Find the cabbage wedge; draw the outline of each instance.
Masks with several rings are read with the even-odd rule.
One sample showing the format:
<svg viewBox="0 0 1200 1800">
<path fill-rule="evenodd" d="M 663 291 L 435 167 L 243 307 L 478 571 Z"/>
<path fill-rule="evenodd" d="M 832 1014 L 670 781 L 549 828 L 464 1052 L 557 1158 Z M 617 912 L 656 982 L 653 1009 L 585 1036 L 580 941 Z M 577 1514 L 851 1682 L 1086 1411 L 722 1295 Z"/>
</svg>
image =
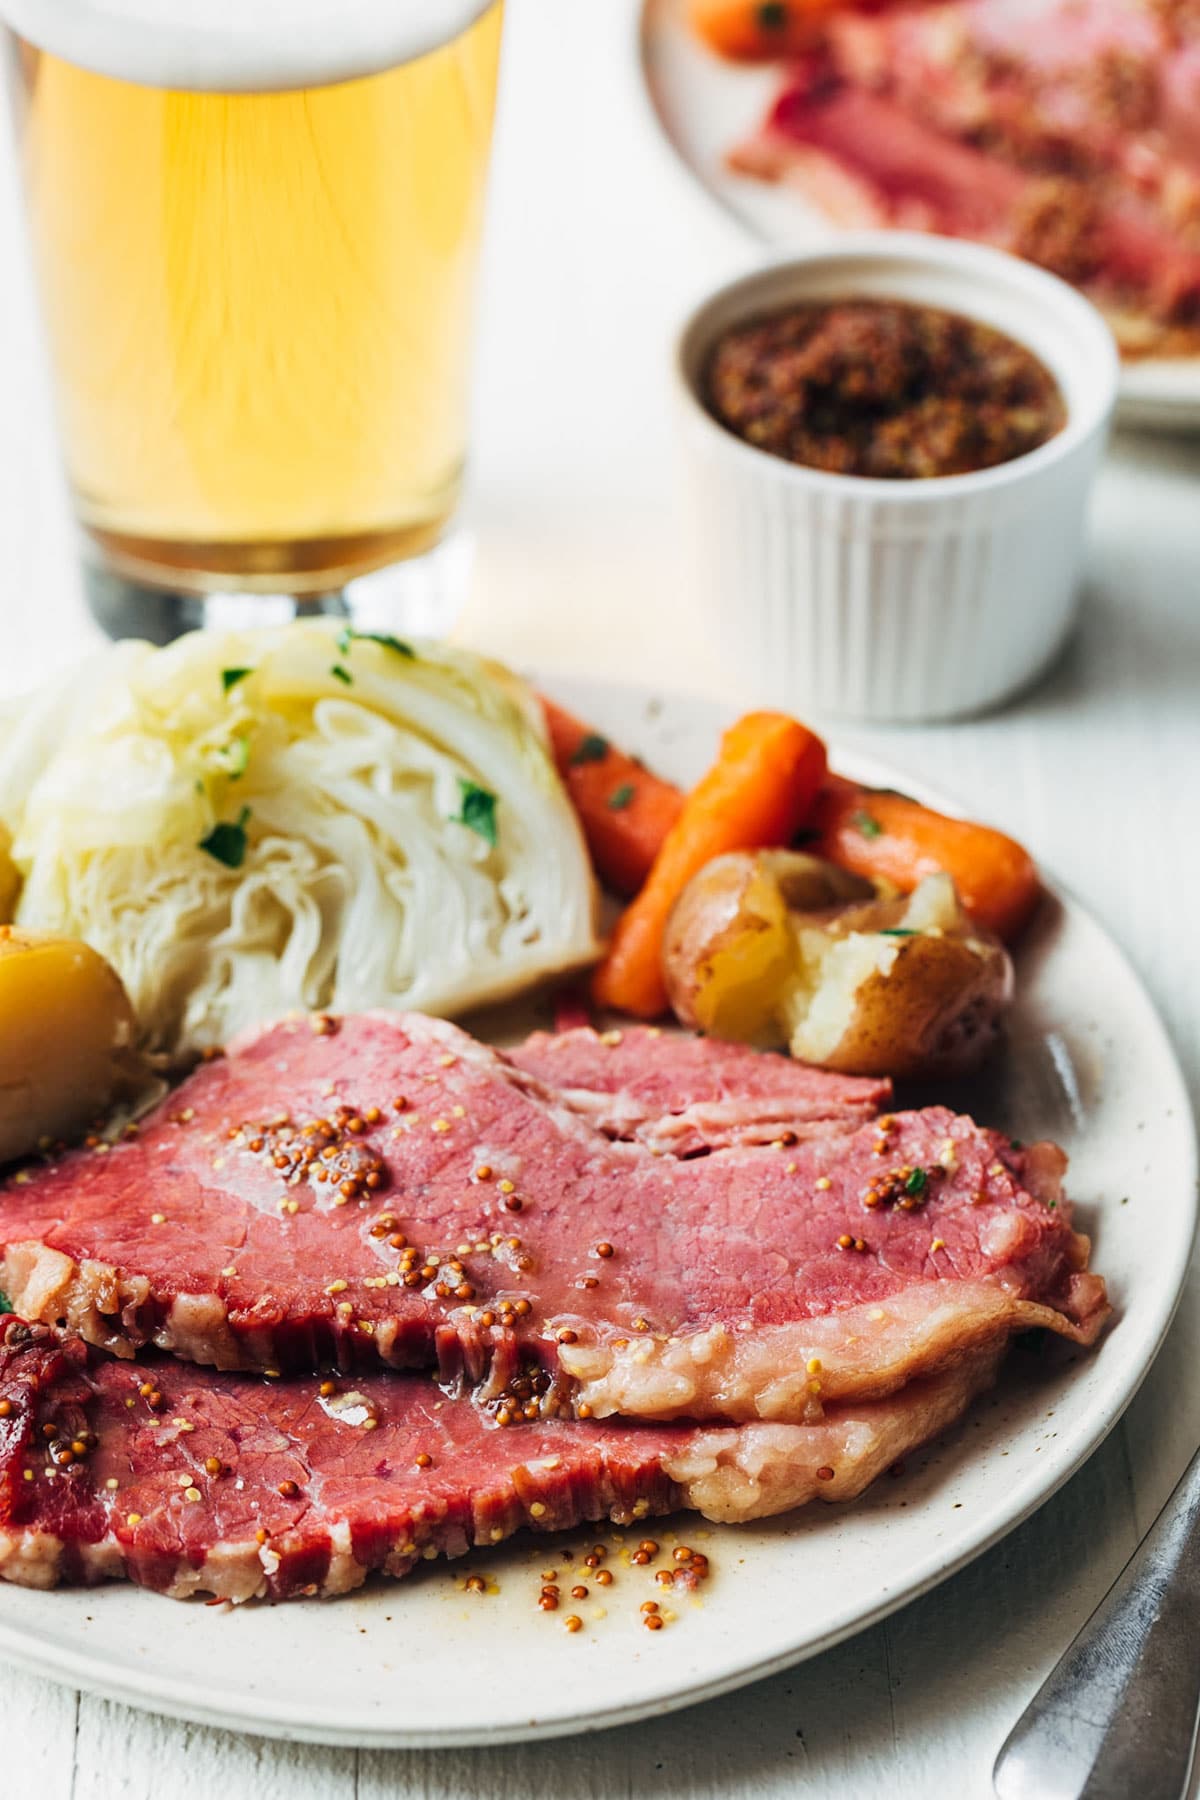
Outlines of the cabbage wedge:
<svg viewBox="0 0 1200 1800">
<path fill-rule="evenodd" d="M 344 1011 L 387 1005 L 451 1014 L 509 996 L 548 975 L 585 964 L 596 955 L 593 878 L 580 831 L 546 748 L 539 708 L 524 686 L 504 668 L 447 645 L 374 636 L 318 622 L 245 631 L 193 633 L 162 650 L 138 642 L 116 645 L 36 693 L 0 708 L 0 837 L 21 884 L 10 916 L 20 925 L 80 937 L 109 960 L 127 986 L 148 1048 L 183 1060 L 292 1009 Z"/>
</svg>

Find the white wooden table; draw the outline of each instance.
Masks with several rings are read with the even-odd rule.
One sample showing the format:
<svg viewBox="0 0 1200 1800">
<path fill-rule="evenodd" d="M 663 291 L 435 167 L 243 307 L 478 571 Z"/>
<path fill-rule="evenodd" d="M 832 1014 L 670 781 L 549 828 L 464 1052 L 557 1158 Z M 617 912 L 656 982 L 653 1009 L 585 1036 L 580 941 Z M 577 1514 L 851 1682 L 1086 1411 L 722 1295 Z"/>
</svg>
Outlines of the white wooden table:
<svg viewBox="0 0 1200 1800">
<path fill-rule="evenodd" d="M 480 554 L 466 634 L 518 663 L 722 692 L 722 673 L 691 626 L 685 548 L 675 522 L 667 354 L 672 323 L 692 298 L 754 253 L 690 186 L 658 141 L 635 84 L 632 0 L 512 0 L 483 305 L 474 513 Z M 327 1752 L 157 1720 L 0 1668 L 0 1762 L 5 1790 L 49 1800 L 208 1800 L 372 1800 L 383 1795 L 428 1800 L 605 1800 L 652 1794 L 690 1800 L 858 1799 L 879 1789 L 893 1800 L 983 1800 L 994 1754 L 1010 1723 L 1147 1527 L 1200 1437 L 1200 1297 L 1194 1282 L 1167 1346 L 1129 1415 L 1089 1465 L 1028 1524 L 937 1592 L 822 1658 L 722 1701 L 633 1728 L 538 1746 L 427 1754 Z M 1008 711 L 967 727 L 852 733 L 853 741 L 963 796 L 1014 831 L 1087 901 L 1133 956 L 1170 1025 L 1196 1098 L 1200 1085 L 1200 441 L 1125 441 L 1116 445 L 1097 496 L 1084 621 L 1064 660 L 1036 692 Z M 0 681 L 14 687 L 87 640 L 53 453 L 7 163 L 0 202 Z"/>
</svg>

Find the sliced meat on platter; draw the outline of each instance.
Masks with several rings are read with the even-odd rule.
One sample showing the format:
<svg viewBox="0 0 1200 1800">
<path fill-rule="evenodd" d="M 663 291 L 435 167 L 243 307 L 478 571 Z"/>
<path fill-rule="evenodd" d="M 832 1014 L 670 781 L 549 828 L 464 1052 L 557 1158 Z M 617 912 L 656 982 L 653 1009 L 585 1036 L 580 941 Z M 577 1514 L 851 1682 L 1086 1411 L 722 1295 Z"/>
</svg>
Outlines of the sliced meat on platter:
<svg viewBox="0 0 1200 1800">
<path fill-rule="evenodd" d="M 829 159 L 848 187 L 844 223 L 900 225 L 991 242 L 1039 263 L 1075 282 L 1143 296 L 1153 314 L 1167 322 L 1192 320 L 1200 306 L 1200 245 L 1190 247 L 1140 199 L 1103 198 L 1081 177 L 1041 177 L 943 133 L 904 110 L 889 96 L 822 78 L 811 87 L 799 82 L 782 94 L 762 135 L 735 153 L 736 168 L 773 179 L 794 178 L 802 187 L 821 156 Z"/>
<path fill-rule="evenodd" d="M 34 1587 L 125 1578 L 182 1599 L 200 1593 L 237 1601 L 337 1594 L 359 1586 L 371 1570 L 402 1577 L 423 1559 L 496 1545 L 524 1526 L 542 1533 L 610 1519 L 622 1524 L 688 1507 L 725 1522 L 785 1511 L 812 1499 L 849 1500 L 896 1459 L 945 1429 L 993 1377 L 998 1353 L 980 1353 L 884 1402 L 832 1409 L 819 1425 L 710 1428 L 549 1420 L 503 1428 L 470 1401 L 449 1399 L 427 1378 L 379 1372 L 349 1381 L 307 1376 L 278 1381 L 199 1370 L 161 1358 L 133 1367 L 13 1318 L 0 1323 L 0 1577 Z"/>
<path fill-rule="evenodd" d="M 339 1020 L 292 1018 L 198 1069 L 130 1138 L 17 1172 L 0 1193 L 0 1284 L 25 1317 L 72 1328 L 90 1342 L 127 1356 L 151 1342 L 186 1359 L 225 1368 L 437 1367 L 444 1380 L 482 1380 L 498 1416 L 515 1411 L 531 1364 L 549 1373 L 542 1408 L 658 1418 L 813 1420 L 829 1402 L 882 1396 L 1018 1329 L 1039 1325 L 1090 1343 L 1108 1314 L 1103 1281 L 1087 1271 L 1088 1242 L 1073 1231 L 1061 1181 L 1064 1157 L 1051 1146 L 1020 1147 L 941 1108 L 884 1116 L 848 1131 L 839 1117 L 824 1130 L 682 1160 L 604 1136 L 550 1088 L 456 1028 L 418 1015 L 368 1014 Z"/>
<path fill-rule="evenodd" d="M 1200 71 L 1193 29 L 1168 8 L 1121 0 L 951 0 L 941 4 L 834 12 L 814 49 L 788 69 L 784 86 L 761 130 L 732 152 L 731 164 L 743 173 L 795 183 L 839 223 L 914 227 L 990 241 L 1041 263 L 1093 293 L 1109 309 L 1128 350 L 1194 343 L 1200 317 L 1200 142 L 1195 123 Z"/>
<path fill-rule="evenodd" d="M 636 1027 L 602 1032 L 587 1028 L 535 1033 L 507 1055 L 510 1061 L 554 1089 L 565 1103 L 610 1138 L 635 1139 L 650 1148 L 681 1156 L 738 1144 L 764 1144 L 842 1125 L 848 1130 L 871 1119 L 891 1096 L 890 1081 L 832 1074 L 777 1055 L 764 1055 L 746 1047 L 693 1036 L 665 1035 L 654 1027 Z"/>
</svg>

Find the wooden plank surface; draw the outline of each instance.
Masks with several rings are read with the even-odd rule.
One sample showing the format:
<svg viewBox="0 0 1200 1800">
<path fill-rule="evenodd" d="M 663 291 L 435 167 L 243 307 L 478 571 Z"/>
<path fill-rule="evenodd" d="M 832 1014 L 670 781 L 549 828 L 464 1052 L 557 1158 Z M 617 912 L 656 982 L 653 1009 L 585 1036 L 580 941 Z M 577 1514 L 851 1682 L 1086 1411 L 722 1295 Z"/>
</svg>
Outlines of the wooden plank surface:
<svg viewBox="0 0 1200 1800">
<path fill-rule="evenodd" d="M 1146 1528 L 1200 1438 L 1200 1296 L 1194 1281 L 1168 1344 L 1122 1428 L 1035 1518 L 935 1593 L 816 1661 L 725 1699 L 633 1728 L 536 1746 L 421 1754 L 326 1751 L 182 1726 L 0 1669 L 0 1724 L 6 1785 L 46 1800 L 242 1800 L 618 1800 L 648 1794 L 682 1800 L 779 1800 L 795 1794 L 861 1800 L 878 1789 L 894 1800 L 984 1800 L 993 1755 L 1014 1717 Z M 671 322 L 688 299 L 750 254 L 669 163 L 633 93 L 632 0 L 513 0 L 483 312 L 475 515 L 481 554 L 466 634 L 522 663 L 722 693 L 723 673 L 690 628 L 685 552 L 671 514 L 671 440 L 665 358 Z M 1200 445 L 1132 440 L 1120 444 L 1100 482 L 1082 627 L 1051 677 L 1016 706 L 972 726 L 841 735 L 959 794 L 1015 831 L 1086 901 L 1128 951 L 1166 1017 L 1196 1099 L 1200 1094 L 1200 940 L 1193 923 L 1200 882 L 1200 502 Z M 0 434 L 4 686 L 84 640 L 30 320 L 19 270 L 0 295 L 0 345 L 11 362 Z M 9 175 L 0 196 L 0 243 L 12 249 L 15 219 Z M 181 1620 L 164 1604 L 164 1631 Z"/>
</svg>

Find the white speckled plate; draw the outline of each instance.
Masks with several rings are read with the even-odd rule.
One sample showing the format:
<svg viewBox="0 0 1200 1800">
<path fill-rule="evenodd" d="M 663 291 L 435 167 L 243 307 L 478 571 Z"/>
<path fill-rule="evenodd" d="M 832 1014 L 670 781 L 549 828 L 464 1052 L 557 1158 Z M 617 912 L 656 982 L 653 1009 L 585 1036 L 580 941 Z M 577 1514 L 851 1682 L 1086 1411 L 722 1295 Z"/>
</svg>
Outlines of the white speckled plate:
<svg viewBox="0 0 1200 1800">
<path fill-rule="evenodd" d="M 699 1601 L 683 1604 L 668 1628 L 652 1636 L 639 1623 L 638 1604 L 654 1592 L 649 1571 L 625 1566 L 614 1545 L 615 1584 L 577 1605 L 586 1629 L 569 1638 L 558 1615 L 536 1610 L 540 1571 L 550 1561 L 563 1572 L 596 1533 L 514 1545 L 336 1601 L 225 1609 L 173 1602 L 126 1587 L 42 1594 L 0 1584 L 0 1654 L 34 1671 L 143 1707 L 221 1726 L 339 1744 L 414 1746 L 496 1742 L 614 1725 L 712 1696 L 820 1651 L 930 1588 L 1013 1528 L 1057 1489 L 1103 1440 L 1138 1387 L 1171 1321 L 1191 1249 L 1196 1211 L 1195 1140 L 1183 1083 L 1161 1024 L 1119 950 L 1068 895 L 1049 898 L 1019 959 L 1020 996 L 1008 1049 L 969 1098 L 972 1111 L 1024 1137 L 1055 1135 L 1072 1154 L 1071 1186 L 1117 1308 L 1116 1321 L 1095 1352 L 1016 1350 L 1003 1384 L 951 1436 L 849 1508 L 815 1506 L 791 1518 L 743 1528 L 676 1525 L 709 1553 L 714 1575 Z M 666 773 L 688 781 L 707 764 L 724 718 L 709 702 L 655 703 L 642 693 L 572 687 L 561 697 Z M 905 785 L 903 774 L 846 760 L 847 771 L 890 785 Z M 462 1588 L 468 1566 L 489 1574 L 498 1590 L 475 1596 Z"/>
<path fill-rule="evenodd" d="M 806 249 L 828 241 L 836 229 L 794 186 L 764 182 L 732 173 L 724 162 L 729 149 L 759 125 L 781 80 L 777 67 L 734 66 L 709 53 L 686 24 L 686 0 L 642 0 L 640 35 L 641 68 L 650 103 L 670 144 L 706 191 L 766 247 L 777 253 Z M 1160 429 L 1193 430 L 1200 426 L 1200 356 L 1129 361 L 1122 368 L 1119 410 L 1121 423 Z"/>
</svg>

